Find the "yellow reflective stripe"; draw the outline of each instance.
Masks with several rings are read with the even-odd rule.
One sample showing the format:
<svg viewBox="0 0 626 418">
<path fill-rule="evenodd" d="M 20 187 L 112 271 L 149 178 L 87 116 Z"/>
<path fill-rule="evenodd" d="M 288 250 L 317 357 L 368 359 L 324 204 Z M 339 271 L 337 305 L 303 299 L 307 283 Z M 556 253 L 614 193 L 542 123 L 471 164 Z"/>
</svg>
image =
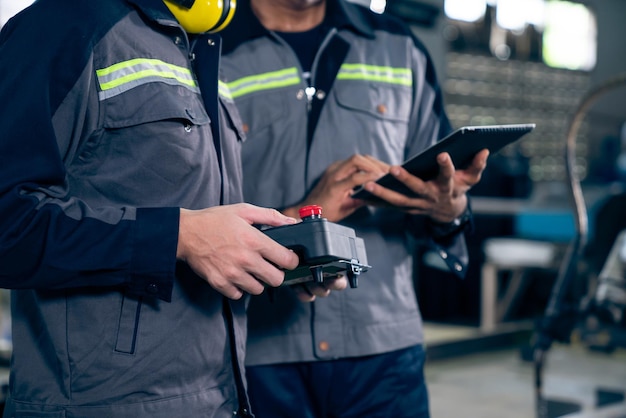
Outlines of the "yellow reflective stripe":
<svg viewBox="0 0 626 418">
<path fill-rule="evenodd" d="M 218 89 L 219 95 L 223 97 L 232 101 L 232 95 L 228 86 L 224 81 L 223 83 L 220 79 L 220 81 L 218 81 Z"/>
<path fill-rule="evenodd" d="M 342 65 L 338 74 L 337 79 L 348 80 L 362 80 L 410 86 L 412 85 L 412 73 L 411 69 L 403 68 L 397 68 L 385 66 L 379 66 L 356 63 L 358 64 L 344 64 Z"/>
<path fill-rule="evenodd" d="M 293 67 L 286 69 L 249 76 L 238 79 L 228 83 L 227 84 L 231 94 L 232 98 L 237 98 L 250 93 L 284 87 L 301 83 L 297 68 Z"/>
<path fill-rule="evenodd" d="M 177 66 L 157 59 L 136 58 L 131 60 L 120 62 L 105 68 L 96 70 L 96 73 L 101 90 L 100 94 L 101 98 L 106 98 L 114 96 L 139 85 L 154 82 L 163 82 L 173 85 L 179 85 L 194 91 L 199 91 L 195 80 L 190 70 L 184 67 Z"/>
</svg>

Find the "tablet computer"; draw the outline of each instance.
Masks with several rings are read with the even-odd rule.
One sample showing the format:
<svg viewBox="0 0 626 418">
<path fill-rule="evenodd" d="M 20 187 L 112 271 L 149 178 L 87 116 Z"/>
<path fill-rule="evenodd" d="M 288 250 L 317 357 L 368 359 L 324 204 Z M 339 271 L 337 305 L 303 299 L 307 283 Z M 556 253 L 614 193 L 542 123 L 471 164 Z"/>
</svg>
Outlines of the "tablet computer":
<svg viewBox="0 0 626 418">
<path fill-rule="evenodd" d="M 482 126 L 468 126 L 459 128 L 440 141 L 418 154 L 405 161 L 402 165 L 409 172 L 425 181 L 432 180 L 438 175 L 439 167 L 435 157 L 442 152 L 448 152 L 456 169 L 465 169 L 470 165 L 475 155 L 484 148 L 489 149 L 491 156 L 507 145 L 516 141 L 535 128 L 535 123 L 525 124 L 492 125 Z M 395 179 L 390 173 L 380 178 L 377 183 L 385 187 L 409 196 L 416 195 L 402 183 Z M 352 196 L 353 198 L 374 201 L 379 200 L 376 196 L 372 195 L 361 186 L 358 186 Z"/>
</svg>

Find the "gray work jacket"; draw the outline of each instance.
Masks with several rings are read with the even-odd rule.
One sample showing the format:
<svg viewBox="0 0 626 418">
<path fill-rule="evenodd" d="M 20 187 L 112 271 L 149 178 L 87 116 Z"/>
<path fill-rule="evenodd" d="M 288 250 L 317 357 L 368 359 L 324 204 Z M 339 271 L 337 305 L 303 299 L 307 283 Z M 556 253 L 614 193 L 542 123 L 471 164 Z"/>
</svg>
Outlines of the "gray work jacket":
<svg viewBox="0 0 626 418">
<path fill-rule="evenodd" d="M 162 0 L 39 0 L 5 25 L 0 36 L 0 96 L 4 104 L 0 124 L 0 286 L 12 289 L 13 353 L 5 417 L 114 418 L 230 417 L 238 407 L 228 323 L 232 319 L 238 355 L 243 367 L 245 328 L 245 300 L 230 303 L 232 316 L 221 295 L 176 260 L 180 207 L 196 209 L 241 201 L 240 128 L 234 102 L 218 96 L 219 37 L 200 37 L 194 48 Z M 203 77 L 197 78 L 193 65 L 204 59 Z"/>
<path fill-rule="evenodd" d="M 330 29 L 316 56 L 311 73 L 312 89 L 307 89 L 298 58 L 289 45 L 277 35 L 264 29 L 252 14 L 247 1 L 239 2 L 235 19 L 224 33 L 222 75 L 239 109 L 247 134 L 243 148 L 244 200 L 260 205 L 280 208 L 296 205 L 304 199 L 329 165 L 357 153 L 372 155 L 391 164 L 399 164 L 408 157 L 434 143 L 450 131 L 432 64 L 426 51 L 402 23 L 343 1 L 329 1 L 326 23 Z M 334 293 L 311 304 L 300 303 L 289 289 L 279 289 L 272 301 L 265 297 L 253 297 L 249 311 L 248 365 L 333 359 L 387 352 L 423 342 L 422 323 L 413 286 L 413 239 L 427 239 L 417 219 L 396 211 L 366 207 L 341 222 L 355 229 L 364 240 L 371 270 L 360 277 L 358 288 Z M 438 248 L 454 271 L 463 274 L 467 261 L 464 239 L 461 235 Z"/>
</svg>

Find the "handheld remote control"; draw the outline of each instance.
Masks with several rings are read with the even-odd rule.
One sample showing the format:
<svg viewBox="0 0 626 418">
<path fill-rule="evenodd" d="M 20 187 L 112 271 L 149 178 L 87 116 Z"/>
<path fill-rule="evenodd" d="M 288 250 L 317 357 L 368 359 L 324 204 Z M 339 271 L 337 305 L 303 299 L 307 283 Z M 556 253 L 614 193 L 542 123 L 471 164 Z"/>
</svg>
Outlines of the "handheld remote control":
<svg viewBox="0 0 626 418">
<path fill-rule="evenodd" d="M 293 250 L 299 257 L 300 263 L 295 270 L 286 270 L 284 285 L 291 285 L 311 281 L 322 283 L 325 278 L 338 276 L 344 273 L 347 277 L 351 288 L 356 288 L 358 284 L 358 277 L 362 272 L 366 272 L 371 266 L 367 265 L 367 257 L 364 242 L 361 238 L 357 237 L 354 229 L 330 222 L 322 216 L 322 207 L 315 205 L 311 205 L 300 208 L 299 213 L 302 222 L 296 224 L 274 227 L 263 230 L 268 236 L 284 246 Z"/>
</svg>

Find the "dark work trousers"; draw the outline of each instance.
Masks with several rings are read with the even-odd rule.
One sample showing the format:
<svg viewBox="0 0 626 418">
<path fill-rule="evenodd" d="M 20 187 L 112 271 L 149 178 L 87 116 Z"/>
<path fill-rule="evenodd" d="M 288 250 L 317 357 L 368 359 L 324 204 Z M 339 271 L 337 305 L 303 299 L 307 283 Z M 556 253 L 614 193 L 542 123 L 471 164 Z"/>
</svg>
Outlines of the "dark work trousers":
<svg viewBox="0 0 626 418">
<path fill-rule="evenodd" d="M 429 418 L 428 396 L 423 372 L 425 352 L 422 346 L 417 346 L 379 355 L 324 361 L 269 365 L 247 367 L 248 388 L 252 410 L 256 418 Z"/>
</svg>

